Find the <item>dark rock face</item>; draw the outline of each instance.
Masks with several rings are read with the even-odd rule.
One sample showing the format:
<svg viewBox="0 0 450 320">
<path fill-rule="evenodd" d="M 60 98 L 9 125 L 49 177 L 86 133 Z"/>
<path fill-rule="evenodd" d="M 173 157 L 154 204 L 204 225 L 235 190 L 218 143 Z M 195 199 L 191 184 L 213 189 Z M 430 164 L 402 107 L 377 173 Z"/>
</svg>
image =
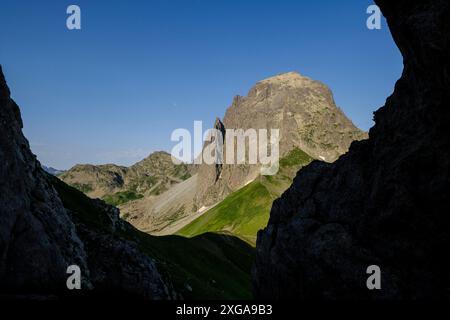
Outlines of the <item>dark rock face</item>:
<svg viewBox="0 0 450 320">
<path fill-rule="evenodd" d="M 153 299 L 169 298 L 171 293 L 161 277 L 153 260 L 138 251 L 135 244 L 112 235 L 114 231 L 122 225 L 116 208 L 104 208 L 105 216 L 111 224 L 111 230 L 99 231 L 74 220 L 71 213 L 65 209 L 48 176 L 30 150 L 28 142 L 22 134 L 22 122 L 18 106 L 10 97 L 10 93 L 0 67 L 0 294 L 61 295 L 68 293 L 66 282 L 68 275 L 66 271 L 69 265 L 78 265 L 82 272 L 82 289 L 108 289 L 110 293 L 118 292 Z M 106 206 L 102 201 L 98 206 Z"/>
<path fill-rule="evenodd" d="M 19 108 L 9 96 L 9 91 L 0 68 L 0 119 L 1 123 L 0 146 L 0 281 L 2 289 L 21 290 L 25 288 L 36 290 L 43 288 L 50 290 L 60 289 L 65 283 L 67 265 L 78 264 L 82 269 L 87 270 L 85 262 L 86 254 L 82 243 L 76 234 L 75 227 L 67 215 L 61 202 L 44 176 L 34 155 L 30 152 L 28 142 L 21 133 L 22 125 Z"/>
<path fill-rule="evenodd" d="M 386 105 L 375 112 L 375 125 L 370 131 L 368 140 L 353 143 L 348 153 L 331 164 L 316 161 L 300 171 L 289 189 L 274 202 L 268 227 L 258 233 L 257 256 L 252 275 L 255 295 L 259 298 L 294 299 L 395 299 L 448 298 L 450 285 L 448 254 L 450 250 L 450 111 L 448 107 L 450 82 L 450 3 L 446 1 L 378 1 L 377 2 L 386 18 L 394 39 L 404 58 L 404 71 Z M 378 265 L 381 269 L 381 290 L 368 290 L 366 285 L 368 265 Z"/>
</svg>

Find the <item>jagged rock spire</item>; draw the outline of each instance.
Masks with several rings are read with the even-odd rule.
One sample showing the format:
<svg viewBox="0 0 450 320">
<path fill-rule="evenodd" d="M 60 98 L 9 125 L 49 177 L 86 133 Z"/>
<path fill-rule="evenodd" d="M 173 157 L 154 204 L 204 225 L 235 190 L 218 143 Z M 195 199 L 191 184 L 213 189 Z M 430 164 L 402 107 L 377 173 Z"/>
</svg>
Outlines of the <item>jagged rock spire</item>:
<svg viewBox="0 0 450 320">
<path fill-rule="evenodd" d="M 9 99 L 10 95 L 10 91 L 8 87 L 2 70 L 2 66 L 0 64 L 0 99 L 2 100 Z"/>
</svg>

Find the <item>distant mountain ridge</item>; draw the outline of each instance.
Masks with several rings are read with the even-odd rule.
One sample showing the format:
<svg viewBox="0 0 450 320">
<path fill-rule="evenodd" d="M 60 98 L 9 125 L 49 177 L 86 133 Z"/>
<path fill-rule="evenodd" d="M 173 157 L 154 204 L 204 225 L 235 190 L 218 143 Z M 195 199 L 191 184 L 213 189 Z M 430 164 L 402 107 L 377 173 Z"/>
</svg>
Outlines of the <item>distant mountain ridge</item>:
<svg viewBox="0 0 450 320">
<path fill-rule="evenodd" d="M 97 165 L 83 164 L 76 165 L 59 176 L 60 179 L 83 192 L 93 198 L 102 198 L 111 204 L 117 205 L 149 195 L 157 195 L 167 190 L 173 185 L 185 180 L 191 176 L 195 169 L 193 165 L 182 164 L 178 165 L 174 164 L 169 153 L 162 151 L 158 151 L 151 154 L 146 158 L 129 167 L 120 166 L 113 164 Z"/>
<path fill-rule="evenodd" d="M 42 165 L 43 170 L 52 175 L 58 176 L 59 175 L 65 172 L 65 170 L 59 170 L 52 167 L 48 167 L 44 165 Z"/>
</svg>

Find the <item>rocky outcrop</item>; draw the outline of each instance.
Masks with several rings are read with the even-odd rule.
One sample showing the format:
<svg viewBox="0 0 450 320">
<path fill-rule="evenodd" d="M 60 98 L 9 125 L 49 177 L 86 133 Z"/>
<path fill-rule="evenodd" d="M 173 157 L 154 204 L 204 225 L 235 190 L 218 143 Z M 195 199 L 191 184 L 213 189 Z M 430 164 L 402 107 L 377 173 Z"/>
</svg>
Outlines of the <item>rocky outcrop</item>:
<svg viewBox="0 0 450 320">
<path fill-rule="evenodd" d="M 332 164 L 316 161 L 300 171 L 291 186 L 273 205 L 268 226 L 258 234 L 257 255 L 252 276 L 256 298 L 337 299 L 393 299 L 448 298 L 450 285 L 448 252 L 450 248 L 450 129 L 450 111 L 448 107 L 450 80 L 450 5 L 448 1 L 392 1 L 378 0 L 377 2 L 386 18 L 394 39 L 404 57 L 404 70 L 401 78 L 396 84 L 394 93 L 387 99 L 386 104 L 375 113 L 375 125 L 370 131 L 368 140 L 353 143 L 347 153 Z M 378 265 L 381 270 L 381 290 L 368 290 L 366 285 L 368 265 Z"/>
<path fill-rule="evenodd" d="M 356 127 L 335 104 L 332 93 L 328 87 L 322 83 L 301 75 L 295 72 L 288 72 L 260 81 L 251 89 L 246 97 L 236 96 L 232 104 L 227 110 L 221 126 L 221 130 L 230 129 L 268 129 L 280 129 L 280 156 L 282 157 L 295 148 L 299 148 L 314 158 L 331 162 L 347 151 L 352 141 L 366 138 L 367 134 Z M 199 183 L 196 197 L 197 207 L 209 206 L 221 200 L 231 192 L 237 190 L 250 181 L 254 180 L 260 173 L 260 165 L 237 164 L 222 164 L 219 169 L 207 164 L 201 164 L 198 169 Z"/>
<path fill-rule="evenodd" d="M 103 292 L 109 294 L 119 293 L 150 299 L 171 298 L 170 288 L 161 277 L 153 260 L 139 251 L 134 243 L 123 239 L 116 233 L 124 222 L 119 219 L 117 208 L 106 206 L 102 201 L 88 204 L 94 206 L 105 206 L 99 211 L 108 228 L 98 228 L 76 217 L 87 212 L 67 210 L 53 186 L 52 179 L 56 179 L 45 173 L 35 156 L 31 153 L 28 142 L 22 134 L 22 122 L 18 106 L 10 97 L 10 93 L 0 67 L 0 294 L 29 296 L 42 295 L 63 296 L 69 293 L 66 286 L 67 274 L 67 266 L 78 265 L 82 272 L 82 292 Z"/>
<path fill-rule="evenodd" d="M 221 136 L 217 137 L 218 138 L 223 139 L 221 140 L 219 145 L 224 143 L 225 142 L 226 134 L 226 129 L 224 125 L 220 119 L 216 118 L 214 126 L 214 129 L 218 130 L 219 133 L 220 131 Z M 215 171 L 214 182 L 218 181 L 222 172 L 222 168 L 223 164 L 219 161 L 217 154 L 216 158 Z"/>
</svg>

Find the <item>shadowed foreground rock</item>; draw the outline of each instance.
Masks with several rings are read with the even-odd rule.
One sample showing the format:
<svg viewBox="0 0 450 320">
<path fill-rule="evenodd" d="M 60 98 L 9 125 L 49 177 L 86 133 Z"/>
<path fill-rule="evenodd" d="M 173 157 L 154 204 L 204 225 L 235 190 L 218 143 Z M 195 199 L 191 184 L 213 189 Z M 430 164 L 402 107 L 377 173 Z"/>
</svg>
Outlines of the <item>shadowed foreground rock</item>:
<svg viewBox="0 0 450 320">
<path fill-rule="evenodd" d="M 101 231 L 82 223 L 75 218 L 76 214 L 65 209 L 57 193 L 50 182 L 51 177 L 46 174 L 30 150 L 28 142 L 22 134 L 22 121 L 18 107 L 11 97 L 0 66 L 0 296 L 11 296 L 19 295 L 24 298 L 59 296 L 63 296 L 68 293 L 66 286 L 66 270 L 69 265 L 77 265 L 82 269 L 83 289 L 95 289 L 94 292 L 106 294 L 137 296 L 148 299 L 167 299 L 173 294 L 162 279 L 153 260 L 139 251 L 136 244 L 122 239 L 113 233 L 125 230 L 129 226 L 119 219 L 118 210 L 99 201 L 93 202 L 104 214 L 105 222 Z"/>
<path fill-rule="evenodd" d="M 252 275 L 256 298 L 335 299 L 393 299 L 450 298 L 450 268 L 448 256 L 450 249 L 450 128 L 449 90 L 450 86 L 450 5 L 448 1 L 378 1 L 378 4 L 387 20 L 394 39 L 404 58 L 404 70 L 401 78 L 396 84 L 394 93 L 387 100 L 385 106 L 375 112 L 375 125 L 370 131 L 368 140 L 353 143 L 349 152 L 332 164 L 316 161 L 300 171 L 291 187 L 273 205 L 268 226 L 258 234 L 257 256 Z M 366 268 L 374 264 L 381 267 L 381 290 L 368 290 Z"/>
</svg>

